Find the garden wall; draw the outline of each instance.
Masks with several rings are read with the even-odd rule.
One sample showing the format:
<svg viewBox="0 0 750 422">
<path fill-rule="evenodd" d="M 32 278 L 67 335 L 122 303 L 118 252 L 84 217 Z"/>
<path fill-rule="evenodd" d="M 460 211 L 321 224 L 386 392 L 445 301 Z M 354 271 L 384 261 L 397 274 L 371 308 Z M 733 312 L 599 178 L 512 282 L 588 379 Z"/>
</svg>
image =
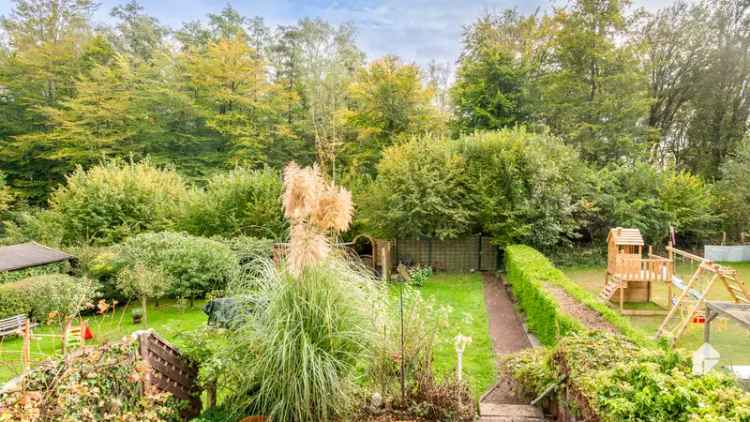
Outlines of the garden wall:
<svg viewBox="0 0 750 422">
<path fill-rule="evenodd" d="M 533 248 L 523 245 L 515 245 L 506 248 L 506 268 L 508 281 L 511 285 L 513 293 L 527 317 L 528 326 L 538 337 L 543 344 L 550 346 L 556 344 L 558 339 L 569 334 L 586 331 L 586 327 L 582 322 L 563 311 L 555 296 L 551 293 L 553 289 L 561 289 L 568 296 L 599 315 L 603 320 L 638 345 L 653 345 L 652 341 L 631 325 L 629 321 L 600 301 L 593 295 L 569 279 L 542 254 Z"/>
<path fill-rule="evenodd" d="M 498 267 L 498 248 L 491 244 L 491 237 L 474 236 L 469 238 L 448 240 L 431 239 L 397 240 L 392 241 L 391 254 L 392 262 L 396 265 L 401 262 L 417 265 L 429 266 L 438 271 L 460 272 L 477 271 L 496 271 Z"/>
</svg>

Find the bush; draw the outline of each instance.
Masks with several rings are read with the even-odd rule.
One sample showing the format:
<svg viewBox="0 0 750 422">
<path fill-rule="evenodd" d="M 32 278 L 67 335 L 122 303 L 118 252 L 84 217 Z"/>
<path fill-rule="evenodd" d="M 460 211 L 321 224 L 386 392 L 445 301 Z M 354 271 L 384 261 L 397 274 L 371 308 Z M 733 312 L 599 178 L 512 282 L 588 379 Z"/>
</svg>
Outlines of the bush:
<svg viewBox="0 0 750 422">
<path fill-rule="evenodd" d="M 583 222 L 579 215 L 585 210 L 584 196 L 589 169 L 574 150 L 552 135 L 529 132 L 524 127 L 463 136 L 456 145 L 467 164 L 467 174 L 473 189 L 473 201 L 477 214 L 477 220 L 484 233 L 492 236 L 495 244 L 502 245 L 521 243 L 548 249 L 563 243 L 569 243 L 578 236 L 577 232 Z"/>
<path fill-rule="evenodd" d="M 362 199 L 360 210 L 363 222 L 374 232 L 387 238 L 405 238 L 436 237 L 441 239 L 454 238 L 473 231 L 475 216 L 471 201 L 471 181 L 466 174 L 466 164 L 464 158 L 457 154 L 446 140 L 427 137 L 385 149 L 383 158 L 378 165 L 378 176 Z"/>
<path fill-rule="evenodd" d="M 22 388 L 0 395 L 0 421 L 32 421 L 41 420 L 95 422 L 109 420 L 125 422 L 137 422 L 141 421 L 162 422 L 181 421 L 179 411 L 181 404 L 170 393 L 144 394 L 144 381 L 148 368 L 146 363 L 138 357 L 138 343 L 131 340 L 102 346 L 89 353 L 70 354 L 64 359 L 56 359 L 34 368 L 23 377 Z"/>
<path fill-rule="evenodd" d="M 228 246 L 235 254 L 239 260 L 241 265 L 246 265 L 261 259 L 269 259 L 273 257 L 273 247 L 274 241 L 270 239 L 256 238 L 245 236 L 238 236 L 240 237 L 226 238 L 218 237 L 214 239 Z"/>
<path fill-rule="evenodd" d="M 529 246 L 514 245 L 506 248 L 506 265 L 507 277 L 513 292 L 526 316 L 529 327 L 544 345 L 554 345 L 560 338 L 573 333 L 580 333 L 586 331 L 585 327 L 576 319 L 562 312 L 554 298 L 545 289 L 546 284 L 562 288 L 568 295 L 601 315 L 604 319 L 628 338 L 640 345 L 654 345 L 643 334 L 632 326 L 629 322 L 585 290 L 570 280 L 543 255 Z"/>
<path fill-rule="evenodd" d="M 14 198 L 10 189 L 6 184 L 5 179 L 5 175 L 0 171 L 0 217 L 9 209 L 12 202 Z M 2 222 L 1 218 L 0 222 Z"/>
<path fill-rule="evenodd" d="M 58 215 L 62 230 L 62 239 L 63 244 L 84 243 L 109 244 L 118 242 L 127 237 L 141 232 L 168 229 L 174 226 L 179 210 L 183 205 L 188 195 L 188 189 L 182 178 L 175 171 L 157 169 L 147 161 L 139 163 L 116 161 L 113 161 L 85 170 L 80 167 L 72 174 L 67 177 L 66 184 L 55 191 L 49 201 L 49 208 Z"/>
<path fill-rule="evenodd" d="M 283 217 L 281 206 L 282 181 L 279 172 L 271 169 L 253 170 L 238 168 L 226 174 L 218 174 L 210 178 L 205 189 L 194 192 L 178 228 L 194 235 L 205 236 L 225 236 L 229 237 L 242 235 L 278 239 L 282 238 L 287 229 L 287 225 Z"/>
<path fill-rule="evenodd" d="M 544 380 L 558 380 L 565 374 L 565 380 L 557 391 L 557 400 L 585 420 L 618 421 L 720 421 L 728 420 L 743 421 L 750 420 L 750 394 L 741 391 L 729 375 L 715 372 L 700 376 L 693 376 L 690 358 L 673 352 L 640 347 L 621 337 L 603 333 L 592 333 L 585 335 L 571 336 L 561 340 L 550 352 L 543 355 L 543 359 L 510 358 L 514 368 L 510 373 L 514 379 L 526 389 L 539 394 L 545 386 Z"/>
<path fill-rule="evenodd" d="M 592 185 L 594 190 L 591 199 L 597 215 L 590 229 L 597 238 L 604 239 L 609 228 L 614 227 L 631 227 L 639 229 L 650 244 L 664 244 L 668 239 L 670 225 L 676 228 L 680 241 L 690 244 L 697 244 L 714 234 L 718 221 L 715 211 L 715 200 L 708 186 L 699 178 L 686 172 L 677 172 L 673 170 L 659 170 L 647 163 L 640 162 L 620 166 L 612 165 L 603 169 L 597 173 Z"/>
<path fill-rule="evenodd" d="M 42 275 L 50 274 L 67 273 L 70 269 L 70 264 L 66 262 L 59 262 L 50 264 L 13 271 L 4 272 L 0 273 L 0 284 L 9 283 L 31 277 Z"/>
<path fill-rule="evenodd" d="M 98 286 L 92 281 L 85 278 L 78 279 L 62 274 L 47 274 L 28 278 L 0 286 L 0 318 L 6 317 L 18 314 L 26 314 L 35 320 L 46 323 L 50 318 L 56 317 L 62 320 L 66 317 L 74 317 L 89 306 L 98 294 Z"/>
<path fill-rule="evenodd" d="M 170 294 L 183 298 L 193 299 L 204 296 L 208 291 L 225 289 L 228 282 L 236 277 L 239 271 L 239 260 L 229 247 L 217 241 L 185 234 L 168 232 L 145 233 L 128 239 L 117 248 L 119 264 L 133 266 L 140 263 L 147 268 L 160 271 L 170 280 Z"/>
<path fill-rule="evenodd" d="M 277 273 L 270 264 L 258 283 L 263 288 L 257 292 L 247 292 L 267 301 L 267 305 L 255 309 L 250 320 L 243 324 L 233 336 L 232 346 L 223 351 L 225 361 L 229 362 L 228 373 L 234 381 L 228 388 L 235 393 L 225 401 L 237 415 L 265 415 L 273 420 L 294 421 L 317 421 L 337 419 L 351 409 L 356 365 L 364 360 L 374 338 L 373 313 L 379 292 L 373 289 L 374 282 L 342 263 L 332 260 L 323 264 L 307 267 L 299 277 L 293 277 L 286 273 Z"/>
</svg>

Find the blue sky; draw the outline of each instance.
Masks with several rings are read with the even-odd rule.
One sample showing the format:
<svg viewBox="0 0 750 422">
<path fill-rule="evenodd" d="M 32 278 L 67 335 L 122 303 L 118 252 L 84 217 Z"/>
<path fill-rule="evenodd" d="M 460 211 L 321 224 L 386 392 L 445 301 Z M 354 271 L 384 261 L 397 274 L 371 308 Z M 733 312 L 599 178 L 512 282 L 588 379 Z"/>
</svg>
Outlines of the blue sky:
<svg viewBox="0 0 750 422">
<path fill-rule="evenodd" d="M 245 16 L 262 16 L 269 26 L 292 23 L 302 17 L 321 17 L 333 23 L 351 22 L 356 26 L 358 43 L 370 58 L 394 53 L 406 60 L 424 64 L 433 59 L 443 62 L 454 62 L 459 55 L 462 27 L 487 10 L 500 10 L 516 6 L 521 12 L 530 12 L 539 7 L 548 7 L 553 3 L 549 0 L 462 0 L 335 0 L 331 1 L 315 0 L 254 0 L 250 1 L 204 0 L 140 0 L 147 13 L 158 18 L 161 22 L 173 27 L 179 27 L 182 22 L 204 18 L 207 13 L 216 13 L 229 3 Z M 99 0 L 101 7 L 95 18 L 98 22 L 108 22 L 108 14 L 112 7 L 127 0 Z M 653 10 L 671 2 L 668 0 L 635 0 L 633 5 Z M 7 14 L 12 8 L 12 0 L 0 0 L 0 14 Z M 564 0 L 558 0 L 553 4 L 563 4 Z"/>
</svg>

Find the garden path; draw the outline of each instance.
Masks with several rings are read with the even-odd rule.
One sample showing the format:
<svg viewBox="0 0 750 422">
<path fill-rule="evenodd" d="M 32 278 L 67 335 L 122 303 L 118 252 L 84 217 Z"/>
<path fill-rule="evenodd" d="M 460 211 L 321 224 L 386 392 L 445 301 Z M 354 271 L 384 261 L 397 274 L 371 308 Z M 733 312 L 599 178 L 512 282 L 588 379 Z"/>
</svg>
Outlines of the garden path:
<svg viewBox="0 0 750 422">
<path fill-rule="evenodd" d="M 489 273 L 483 273 L 485 299 L 489 320 L 489 332 L 494 344 L 494 350 L 498 357 L 532 347 L 529 339 L 523 327 L 522 319 L 515 310 L 513 303 L 501 280 Z M 507 377 L 502 377 L 496 385 L 482 397 L 480 404 L 481 421 L 488 422 L 530 422 L 543 420 L 543 414 L 539 408 L 530 406 L 514 393 L 512 385 Z"/>
</svg>

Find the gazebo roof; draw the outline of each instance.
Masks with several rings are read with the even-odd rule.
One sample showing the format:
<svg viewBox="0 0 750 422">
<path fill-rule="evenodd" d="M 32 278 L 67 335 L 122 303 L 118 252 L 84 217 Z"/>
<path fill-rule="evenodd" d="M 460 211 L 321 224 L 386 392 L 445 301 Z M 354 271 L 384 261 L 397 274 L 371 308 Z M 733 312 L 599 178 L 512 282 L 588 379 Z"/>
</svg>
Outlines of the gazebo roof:
<svg viewBox="0 0 750 422">
<path fill-rule="evenodd" d="M 618 227 L 610 230 L 608 238 L 608 242 L 613 242 L 617 245 L 634 246 L 644 246 L 644 241 L 640 232 L 638 229 L 624 228 Z"/>
<path fill-rule="evenodd" d="M 35 242 L 29 242 L 15 245 L 0 247 L 0 272 L 12 271 L 74 259 L 75 257 L 64 252 L 41 245 Z"/>
</svg>

